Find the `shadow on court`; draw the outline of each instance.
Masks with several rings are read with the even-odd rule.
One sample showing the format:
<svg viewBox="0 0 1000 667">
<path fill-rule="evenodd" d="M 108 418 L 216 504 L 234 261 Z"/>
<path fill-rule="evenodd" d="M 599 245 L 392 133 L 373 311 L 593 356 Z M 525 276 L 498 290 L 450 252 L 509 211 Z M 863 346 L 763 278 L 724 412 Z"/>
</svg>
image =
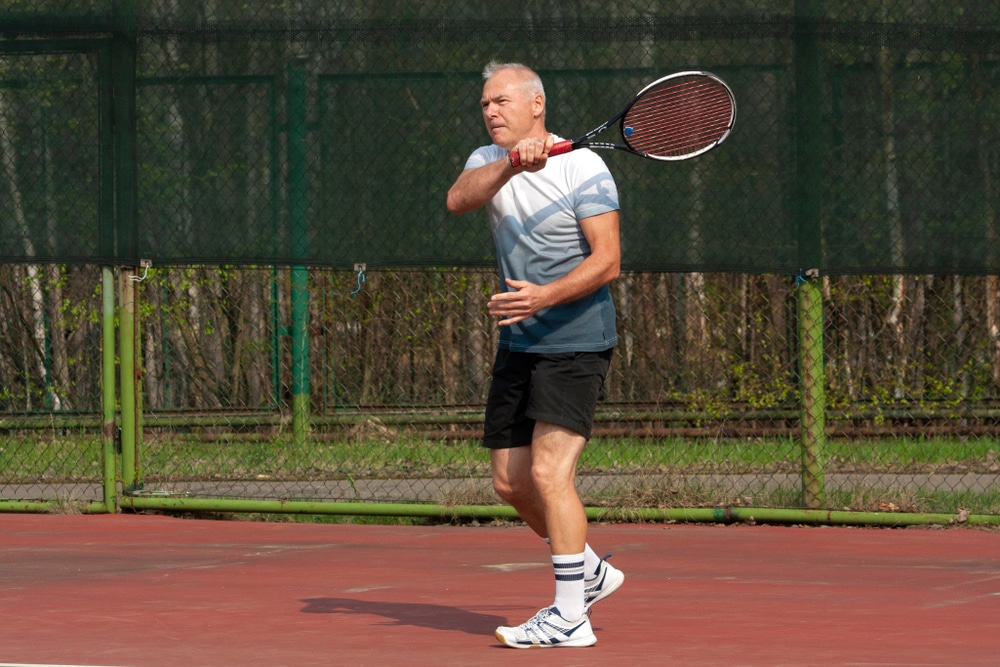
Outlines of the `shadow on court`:
<svg viewBox="0 0 1000 667">
<path fill-rule="evenodd" d="M 843 665 L 996 665 L 1000 654 L 1000 533 L 967 529 L 883 529 L 684 525 L 591 525 L 590 540 L 598 553 L 613 552 L 612 562 L 627 574 L 623 588 L 594 607 L 591 619 L 599 642 L 592 648 L 519 651 L 500 647 L 492 633 L 496 626 L 520 623 L 552 600 L 553 582 L 545 545 L 521 526 L 368 526 L 184 519 L 161 516 L 70 516 L 0 515 L 0 663 L 131 666 L 429 665 Z"/>
<path fill-rule="evenodd" d="M 471 612 L 458 608 L 439 605 L 399 602 L 376 602 L 346 598 L 315 598 L 302 601 L 306 603 L 301 612 L 313 614 L 353 614 L 371 617 L 383 617 L 388 620 L 375 623 L 381 626 L 408 626 L 446 631 L 457 631 L 479 636 L 491 635 L 497 626 L 507 624 L 507 619 L 502 616 Z"/>
</svg>

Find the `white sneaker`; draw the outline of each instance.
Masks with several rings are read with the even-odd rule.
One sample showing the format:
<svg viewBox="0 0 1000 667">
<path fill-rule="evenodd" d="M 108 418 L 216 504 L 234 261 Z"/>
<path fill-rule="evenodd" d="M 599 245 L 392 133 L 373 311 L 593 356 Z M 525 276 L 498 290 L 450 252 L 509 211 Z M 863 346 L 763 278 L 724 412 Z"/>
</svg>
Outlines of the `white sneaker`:
<svg viewBox="0 0 1000 667">
<path fill-rule="evenodd" d="M 517 627 L 498 627 L 495 632 L 497 639 L 506 646 L 517 648 L 579 647 L 593 646 L 597 641 L 588 618 L 585 614 L 580 620 L 572 622 L 562 618 L 555 607 L 548 607 L 541 610 L 529 620 Z"/>
<path fill-rule="evenodd" d="M 609 552 L 601 561 L 594 578 L 585 580 L 584 601 L 584 612 L 588 611 L 593 604 L 609 596 L 621 586 L 625 577 L 621 571 L 610 565 L 607 561 L 611 554 Z"/>
</svg>

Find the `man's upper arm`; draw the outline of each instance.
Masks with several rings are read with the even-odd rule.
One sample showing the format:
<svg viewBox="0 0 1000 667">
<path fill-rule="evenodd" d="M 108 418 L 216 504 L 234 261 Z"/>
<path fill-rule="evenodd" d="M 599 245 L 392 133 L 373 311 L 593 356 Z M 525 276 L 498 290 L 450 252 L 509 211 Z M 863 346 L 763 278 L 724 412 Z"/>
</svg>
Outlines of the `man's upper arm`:
<svg viewBox="0 0 1000 667">
<path fill-rule="evenodd" d="M 591 248 L 591 252 L 608 251 L 616 254 L 620 253 L 619 211 L 613 210 L 581 219 L 579 222 L 581 229 Z"/>
<path fill-rule="evenodd" d="M 617 209 L 596 215 L 581 219 L 579 224 L 591 250 L 591 257 L 605 266 L 607 271 L 613 273 L 612 279 L 617 277 L 620 267 L 620 256 L 621 252 L 620 239 L 620 217 Z"/>
</svg>

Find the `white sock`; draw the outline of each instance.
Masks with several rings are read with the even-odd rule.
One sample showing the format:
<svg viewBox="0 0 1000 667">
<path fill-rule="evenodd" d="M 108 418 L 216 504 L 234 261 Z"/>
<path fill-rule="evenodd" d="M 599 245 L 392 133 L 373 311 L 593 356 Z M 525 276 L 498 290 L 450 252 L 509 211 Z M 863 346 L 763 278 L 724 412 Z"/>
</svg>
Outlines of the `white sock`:
<svg viewBox="0 0 1000 667">
<path fill-rule="evenodd" d="M 584 554 L 585 562 L 584 566 L 585 570 L 585 580 L 593 579 L 596 575 L 602 560 L 591 547 L 589 543 L 585 543 L 585 549 Z M 550 538 L 541 538 L 548 544 L 550 543 Z"/>
<path fill-rule="evenodd" d="M 575 621 L 582 617 L 584 610 L 584 553 L 569 555 L 552 555 L 552 559 L 556 582 L 556 592 L 554 606 L 558 609 L 560 616 L 569 621 Z"/>
<path fill-rule="evenodd" d="M 585 546 L 585 550 L 584 554 L 585 558 L 585 579 L 592 579 L 595 577 L 600 565 L 602 559 L 596 554 L 590 546 L 588 542 Z"/>
</svg>

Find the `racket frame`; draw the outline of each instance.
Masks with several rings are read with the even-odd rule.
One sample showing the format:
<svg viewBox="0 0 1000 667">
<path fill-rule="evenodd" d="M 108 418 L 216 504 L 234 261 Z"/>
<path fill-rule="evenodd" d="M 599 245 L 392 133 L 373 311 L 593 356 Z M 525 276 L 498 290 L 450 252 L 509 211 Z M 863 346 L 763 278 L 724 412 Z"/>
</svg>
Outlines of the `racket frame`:
<svg viewBox="0 0 1000 667">
<path fill-rule="evenodd" d="M 559 155 L 580 148 L 593 148 L 625 151 L 646 158 L 663 161 L 682 161 L 701 155 L 722 143 L 731 133 L 736 120 L 737 110 L 735 98 L 731 89 L 721 78 L 710 72 L 702 70 L 688 70 L 673 73 L 651 82 L 637 93 L 616 115 L 579 138 L 557 142 L 549 152 L 549 157 Z M 635 149 L 631 146 L 625 132 L 624 119 L 627 114 L 638 101 L 651 90 L 669 80 L 693 76 L 708 78 L 720 85 L 728 98 L 731 108 L 731 113 L 727 127 L 721 136 L 713 142 L 697 150 L 682 154 L 666 156 L 653 154 Z M 595 142 L 590 140 L 617 122 L 619 123 L 619 132 L 625 145 L 608 142 Z M 512 167 L 518 166 L 517 153 L 511 153 L 509 159 Z"/>
</svg>

